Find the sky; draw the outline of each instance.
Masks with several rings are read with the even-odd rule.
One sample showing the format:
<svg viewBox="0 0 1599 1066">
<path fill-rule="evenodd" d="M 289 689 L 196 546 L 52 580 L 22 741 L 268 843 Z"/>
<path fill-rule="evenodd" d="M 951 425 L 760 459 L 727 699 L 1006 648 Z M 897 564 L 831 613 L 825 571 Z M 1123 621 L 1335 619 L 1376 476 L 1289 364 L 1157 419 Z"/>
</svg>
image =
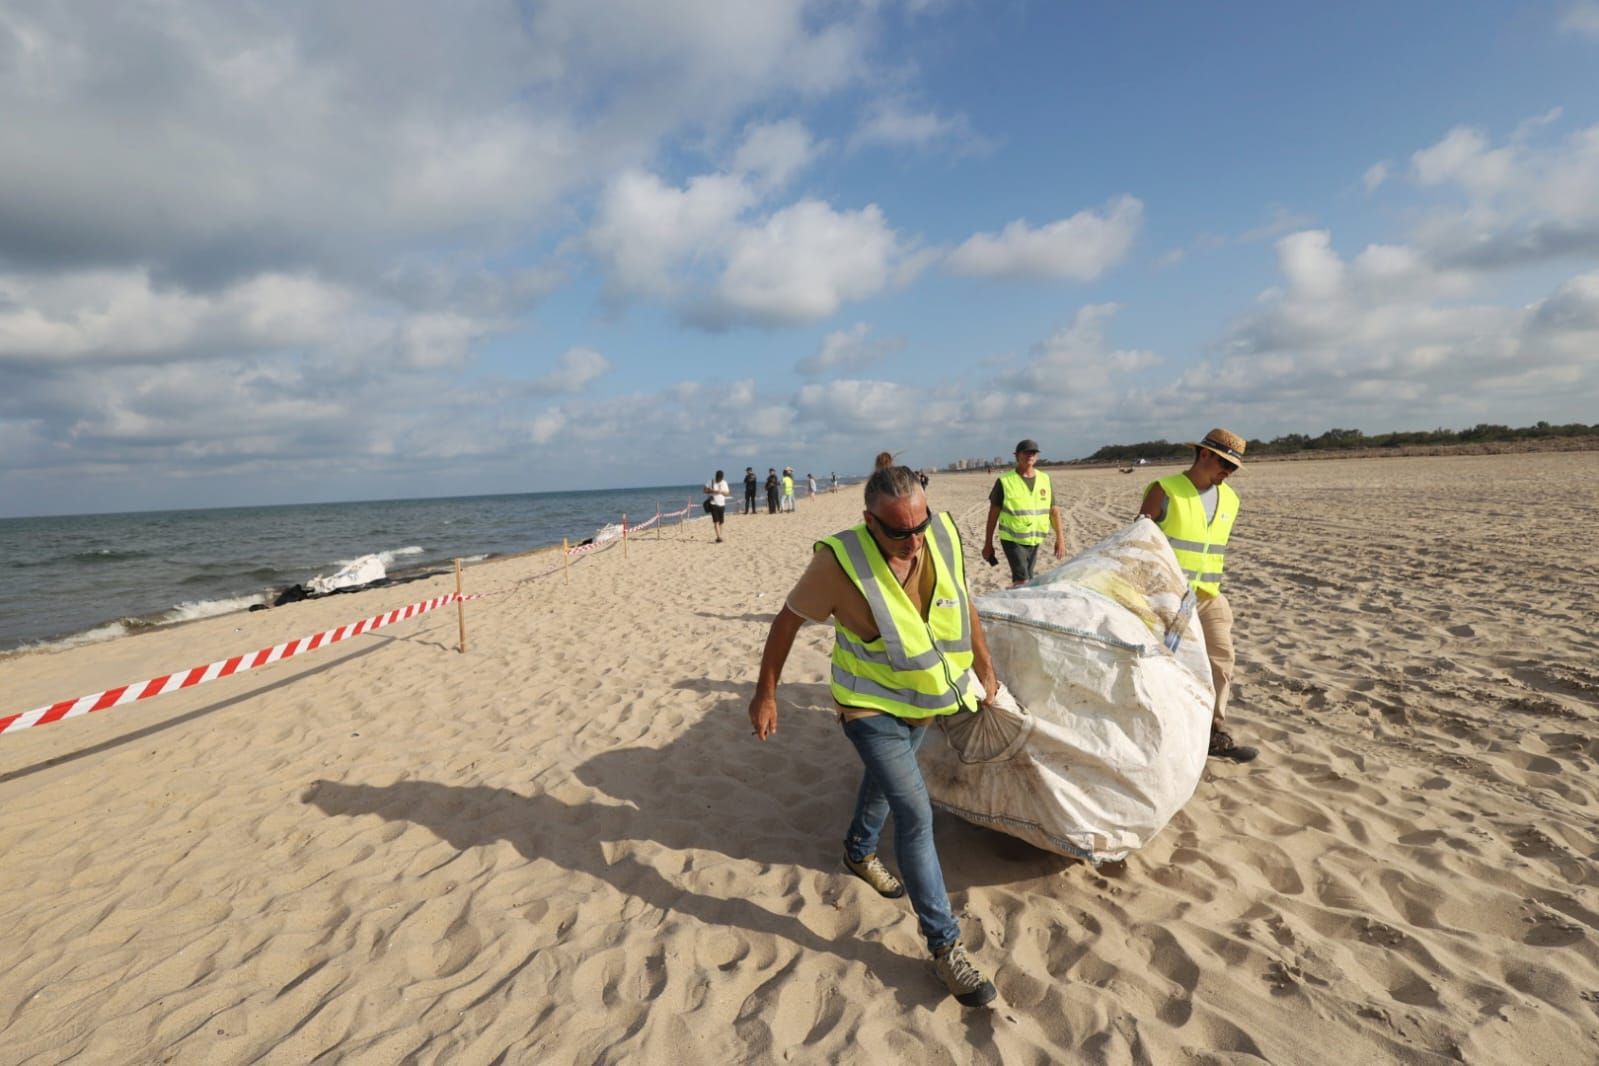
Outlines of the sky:
<svg viewBox="0 0 1599 1066">
<path fill-rule="evenodd" d="M 1599 405 L 1599 3 L 1100 4 L 1006 0 L 559 0 L 540 3 L 6 1 L 0 8 L 0 516 L 702 483 L 717 469 L 860 473 L 882 449 L 917 467 L 1009 453 L 1020 437 L 1037 438 L 1047 460 L 1084 457 L 1104 444 L 1193 439 L 1218 424 L 1246 436 L 1595 421 Z"/>
</svg>

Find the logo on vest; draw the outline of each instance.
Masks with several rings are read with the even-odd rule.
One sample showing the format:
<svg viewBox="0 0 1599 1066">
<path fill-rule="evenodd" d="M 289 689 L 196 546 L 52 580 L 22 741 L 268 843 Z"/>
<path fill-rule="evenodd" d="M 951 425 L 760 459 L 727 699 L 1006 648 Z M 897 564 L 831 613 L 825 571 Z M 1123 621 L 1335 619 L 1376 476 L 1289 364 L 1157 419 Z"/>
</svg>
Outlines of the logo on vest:
<svg viewBox="0 0 1599 1066">
<path fill-rule="evenodd" d="M 957 607 L 959 603 L 958 599 L 943 597 L 945 598 L 936 598 L 934 606 L 940 608 L 950 608 Z"/>
</svg>

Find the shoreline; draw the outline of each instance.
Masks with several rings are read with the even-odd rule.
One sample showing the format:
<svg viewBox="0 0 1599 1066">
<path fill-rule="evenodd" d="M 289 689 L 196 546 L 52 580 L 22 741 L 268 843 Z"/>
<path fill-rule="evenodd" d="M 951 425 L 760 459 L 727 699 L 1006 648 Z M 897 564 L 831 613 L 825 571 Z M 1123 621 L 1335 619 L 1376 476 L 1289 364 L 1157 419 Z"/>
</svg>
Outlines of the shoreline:
<svg viewBox="0 0 1599 1066">
<path fill-rule="evenodd" d="M 0 649 L 0 663 L 32 653 L 53 654 L 79 647 L 90 647 L 245 613 L 275 610 L 271 600 L 293 586 L 277 586 L 215 600 L 185 601 L 141 615 L 116 615 L 64 634 L 30 639 L 12 648 Z M 1541 454 L 1599 450 L 1599 436 L 1517 441 L 1334 450 L 1314 450 L 1278 455 L 1267 454 L 1247 460 L 1252 469 L 1268 463 L 1488 455 Z M 1125 460 L 1088 460 L 1040 464 L 1048 473 L 1115 469 L 1125 473 L 1146 473 L 1177 462 L 1157 462 L 1127 470 Z M 384 580 L 385 585 L 403 584 L 452 571 L 445 560 L 394 569 Z M 548 543 L 513 552 L 492 552 L 462 560 L 463 570 L 504 559 L 517 559 L 559 549 L 560 544 Z M 161 617 L 188 607 L 203 608 L 224 602 L 238 606 L 160 622 Z M 935 471 L 933 477 L 996 476 L 1004 470 L 996 467 L 993 474 L 981 474 L 976 469 Z M 840 482 L 840 488 L 854 487 L 860 480 Z M 708 516 L 692 511 L 685 522 Z M 339 591 L 314 598 L 348 595 L 350 591 Z M 92 636 L 119 626 L 122 631 Z M 437 497 L 419 501 L 426 504 L 437 503 Z M 651 491 L 648 487 L 615 491 Z M 351 501 L 391 503 L 405 501 Z M 729 518 L 733 517 L 731 496 Z M 308 506 L 291 504 L 282 507 Z"/>
<path fill-rule="evenodd" d="M 183 601 L 141 614 L 121 614 L 103 618 L 66 633 L 27 639 L 13 648 L 0 648 L 0 663 L 17 656 L 34 653 L 53 654 L 79 647 L 89 647 L 181 627 L 215 618 L 274 610 L 300 602 L 323 599 L 400 585 L 453 572 L 453 557 L 424 563 L 392 565 L 380 581 L 350 589 L 335 590 L 274 606 L 274 599 L 305 581 L 284 585 L 272 585 L 256 591 L 203 600 Z M 520 558 L 560 550 L 561 543 L 540 544 L 518 551 L 490 552 L 461 557 L 463 570 L 497 560 Z M 165 617 L 186 610 L 197 613 L 171 618 Z M 414 549 L 399 549 L 403 554 Z"/>
</svg>

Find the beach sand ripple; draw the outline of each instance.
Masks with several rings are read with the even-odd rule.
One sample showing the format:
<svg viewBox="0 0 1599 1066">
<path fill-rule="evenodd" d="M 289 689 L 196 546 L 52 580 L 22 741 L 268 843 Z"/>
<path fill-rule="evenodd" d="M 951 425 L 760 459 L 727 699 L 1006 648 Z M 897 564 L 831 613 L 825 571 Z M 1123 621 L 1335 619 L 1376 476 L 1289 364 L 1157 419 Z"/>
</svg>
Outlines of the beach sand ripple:
<svg viewBox="0 0 1599 1066">
<path fill-rule="evenodd" d="M 1249 766 L 1213 763 L 1191 804 L 1142 853 L 1096 870 L 940 814 L 939 845 L 968 943 L 1001 992 L 993 1011 L 962 1011 L 933 979 L 906 903 L 881 899 L 838 866 L 859 766 L 827 708 L 828 630 L 806 627 L 786 668 L 777 738 L 754 742 L 744 714 L 766 627 L 818 537 L 851 523 L 860 509 L 854 492 L 802 502 L 796 516 L 729 516 L 725 545 L 701 521 L 598 554 L 550 578 L 548 552 L 472 566 L 468 653 L 450 609 L 259 671 L 128 707 L 0 738 L 0 1062 L 837 1062 L 1572 1063 L 1599 1061 L 1599 585 L 1591 560 L 1599 487 L 1591 455 L 1560 453 L 1253 464 L 1236 480 L 1245 505 L 1228 564 L 1240 655 L 1237 733 L 1263 755 Z M 0 661 L 7 710 L 16 710 L 268 645 L 454 588 L 440 579 Z M 1131 517 L 1143 482 L 1109 469 L 1054 472 L 1074 552 Z M 975 589 L 997 588 L 1004 576 L 979 560 L 988 478 L 939 475 L 931 497 L 958 518 Z"/>
</svg>

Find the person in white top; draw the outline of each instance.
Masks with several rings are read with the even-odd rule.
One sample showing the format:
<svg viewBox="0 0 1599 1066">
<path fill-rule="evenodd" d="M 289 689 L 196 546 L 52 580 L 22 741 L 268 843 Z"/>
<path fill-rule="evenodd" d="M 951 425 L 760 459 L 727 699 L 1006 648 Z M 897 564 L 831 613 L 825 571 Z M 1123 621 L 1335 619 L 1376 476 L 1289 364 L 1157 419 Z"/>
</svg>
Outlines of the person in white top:
<svg viewBox="0 0 1599 1066">
<path fill-rule="evenodd" d="M 722 531 L 725 515 L 726 500 L 731 491 L 722 470 L 717 470 L 712 482 L 704 486 L 703 490 L 708 496 L 706 507 L 712 517 L 715 534 L 715 542 L 723 542 Z"/>
</svg>

